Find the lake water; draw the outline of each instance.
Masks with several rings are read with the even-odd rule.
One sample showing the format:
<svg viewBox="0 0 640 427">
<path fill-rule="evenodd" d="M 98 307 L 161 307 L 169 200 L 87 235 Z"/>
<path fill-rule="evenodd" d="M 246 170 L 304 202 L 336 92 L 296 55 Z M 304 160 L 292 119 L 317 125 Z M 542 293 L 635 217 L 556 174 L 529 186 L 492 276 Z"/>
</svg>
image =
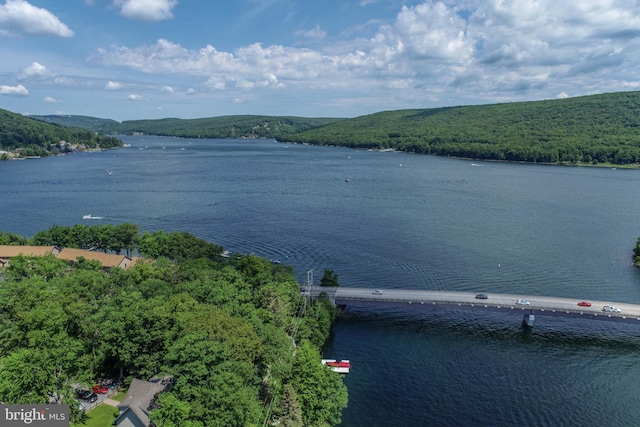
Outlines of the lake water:
<svg viewBox="0 0 640 427">
<path fill-rule="evenodd" d="M 205 140 L 147 137 L 123 137 L 132 147 L 34 160 L 0 162 L 0 230 L 28 236 L 55 225 L 133 222 L 144 231 L 186 231 L 236 252 L 255 253 L 293 266 L 301 283 L 312 268 L 317 284 L 325 268 L 339 274 L 341 286 L 519 293 L 640 303 L 640 270 L 632 265 L 632 250 L 640 233 L 640 170 L 527 165 L 460 160 L 409 154 L 281 144 L 273 141 Z M 538 317 L 532 332 L 519 329 L 520 317 L 507 314 L 445 310 L 353 309 L 348 308 L 336 323 L 324 356 L 351 359 L 353 372 L 345 377 L 351 399 L 343 417 L 343 426 L 567 426 L 640 425 L 640 325 Z M 87 213 L 102 219 L 82 220 Z"/>
</svg>

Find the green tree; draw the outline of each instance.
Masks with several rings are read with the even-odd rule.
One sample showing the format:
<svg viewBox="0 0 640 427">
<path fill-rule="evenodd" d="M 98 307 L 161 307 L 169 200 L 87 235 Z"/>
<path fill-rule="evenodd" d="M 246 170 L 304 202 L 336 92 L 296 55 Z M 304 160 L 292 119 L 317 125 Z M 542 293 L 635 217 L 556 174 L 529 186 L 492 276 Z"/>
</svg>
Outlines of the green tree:
<svg viewBox="0 0 640 427">
<path fill-rule="evenodd" d="M 200 422 L 204 425 L 214 427 L 229 427 L 250 425 L 260 418 L 261 404 L 258 398 L 258 390 L 251 380 L 252 366 L 243 362 L 233 360 L 225 344 L 212 340 L 207 334 L 195 332 L 176 339 L 167 354 L 167 368 L 176 378 L 172 389 L 169 393 L 174 395 L 171 403 L 189 401 L 188 421 Z"/>
<path fill-rule="evenodd" d="M 5 280 L 21 280 L 29 278 L 40 278 L 44 280 L 50 280 L 56 277 L 61 277 L 66 273 L 67 267 L 67 263 L 63 260 L 57 258 L 52 254 L 39 257 L 28 257 L 20 255 L 11 259 L 11 262 L 6 269 Z"/>
<path fill-rule="evenodd" d="M 163 393 L 159 395 L 157 402 L 157 408 L 153 410 L 150 417 L 156 427 L 204 427 L 203 423 L 199 421 L 190 419 L 191 405 L 187 402 L 179 400 L 174 393 Z"/>
<path fill-rule="evenodd" d="M 5 233 L 0 231 L 0 245 L 26 245 L 28 241 L 27 239 L 23 237 L 16 234 L 10 233 Z"/>
<path fill-rule="evenodd" d="M 333 270 L 325 269 L 323 275 L 321 279 L 320 286 L 325 287 L 337 287 L 339 286 L 338 275 L 334 273 L 334 271 Z"/>
<path fill-rule="evenodd" d="M 342 410 L 347 406 L 348 398 L 346 386 L 342 382 L 341 376 L 322 364 L 320 355 L 317 350 L 310 342 L 305 340 L 298 347 L 293 367 L 291 382 L 295 390 L 302 412 L 302 417 L 306 426 L 338 425 L 341 421 Z"/>
<path fill-rule="evenodd" d="M 42 351 L 35 349 L 22 348 L 14 352 L 10 355 L 4 358 L 0 359 L 0 401 L 5 402 L 10 402 L 14 404 L 23 403 L 48 403 L 48 391 L 52 389 L 53 383 L 51 373 L 48 368 L 50 367 L 43 364 L 44 360 L 46 364 L 46 356 Z"/>
<path fill-rule="evenodd" d="M 131 257 L 132 250 L 136 247 L 139 236 L 139 229 L 137 225 L 129 223 L 122 223 L 114 226 L 114 240 L 115 246 L 114 250 L 119 254 L 121 250 L 126 250 L 127 257 Z"/>
<path fill-rule="evenodd" d="M 337 314 L 337 310 L 329 300 L 325 294 L 321 294 L 319 298 L 315 301 L 307 308 L 307 312 L 300 324 L 297 335 L 297 340 L 310 340 L 316 347 L 321 348 L 329 336 L 332 323 Z"/>
<path fill-rule="evenodd" d="M 281 411 L 280 420 L 283 427 L 303 427 L 302 413 L 300 408 L 295 390 L 291 384 L 285 384 L 284 386 L 281 403 Z"/>
</svg>

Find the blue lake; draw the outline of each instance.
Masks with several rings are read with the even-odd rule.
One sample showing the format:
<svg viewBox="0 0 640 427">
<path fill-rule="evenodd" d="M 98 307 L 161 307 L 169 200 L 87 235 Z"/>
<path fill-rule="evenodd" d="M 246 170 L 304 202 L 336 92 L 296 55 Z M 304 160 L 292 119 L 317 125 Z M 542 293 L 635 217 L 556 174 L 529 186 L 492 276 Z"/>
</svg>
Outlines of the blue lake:
<svg viewBox="0 0 640 427">
<path fill-rule="evenodd" d="M 409 154 L 283 144 L 272 141 L 206 140 L 147 137 L 123 137 L 132 147 L 34 160 L 0 162 L 0 230 L 28 236 L 55 225 L 133 222 L 143 230 L 186 231 L 236 252 L 255 253 L 293 266 L 301 283 L 312 268 L 317 282 L 326 268 L 338 274 L 342 286 L 520 293 L 640 303 L 640 270 L 632 265 L 632 250 L 640 233 L 640 170 L 529 165 L 461 160 Z M 351 359 L 353 372 L 345 377 L 351 399 L 343 417 L 344 426 L 568 426 L 637 425 L 640 418 L 640 326 L 556 318 L 538 318 L 532 332 L 519 329 L 520 317 L 505 314 L 440 310 L 347 309 L 336 323 L 324 356 Z M 101 219 L 83 221 L 86 213 Z"/>
</svg>

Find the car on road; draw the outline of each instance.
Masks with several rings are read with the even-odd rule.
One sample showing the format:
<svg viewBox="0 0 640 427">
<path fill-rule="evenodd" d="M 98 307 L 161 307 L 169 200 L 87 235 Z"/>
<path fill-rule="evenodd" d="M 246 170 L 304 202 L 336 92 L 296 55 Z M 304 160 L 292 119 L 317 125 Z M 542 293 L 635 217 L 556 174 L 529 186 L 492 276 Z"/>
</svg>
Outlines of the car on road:
<svg viewBox="0 0 640 427">
<path fill-rule="evenodd" d="M 484 300 L 488 299 L 488 295 L 483 293 L 482 293 L 475 295 L 475 299 L 486 299 Z"/>
<path fill-rule="evenodd" d="M 529 301 L 525 299 L 518 299 L 516 302 L 517 305 L 530 305 L 530 301 Z"/>
<path fill-rule="evenodd" d="M 91 388 L 91 390 L 92 392 L 98 394 L 104 394 L 108 393 L 109 389 L 108 387 L 101 385 L 96 385 Z"/>
<path fill-rule="evenodd" d="M 590 302 L 584 301 L 580 301 L 582 302 L 578 302 L 577 305 L 583 307 L 591 307 L 592 304 Z"/>
<path fill-rule="evenodd" d="M 78 398 L 87 402 L 91 403 L 95 402 L 98 398 L 96 394 L 88 390 L 77 390 L 76 393 Z"/>
<path fill-rule="evenodd" d="M 381 290 L 374 290 L 372 293 L 375 295 L 382 295 L 383 293 L 383 291 Z"/>
<path fill-rule="evenodd" d="M 620 313 L 621 311 L 620 309 L 614 306 L 609 306 L 605 305 L 601 311 L 608 312 Z"/>
</svg>

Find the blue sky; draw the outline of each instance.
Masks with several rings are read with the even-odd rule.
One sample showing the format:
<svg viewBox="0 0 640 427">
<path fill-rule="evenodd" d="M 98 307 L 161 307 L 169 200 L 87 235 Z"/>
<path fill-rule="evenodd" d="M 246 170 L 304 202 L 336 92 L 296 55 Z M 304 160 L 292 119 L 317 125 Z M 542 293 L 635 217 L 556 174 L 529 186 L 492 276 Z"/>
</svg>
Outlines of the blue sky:
<svg viewBox="0 0 640 427">
<path fill-rule="evenodd" d="M 561 98 L 609 92 L 636 90 L 640 87 L 640 0 L 449 0 L 435 1 L 373 0 L 0 0 L 0 108 L 23 114 L 77 114 L 122 120 L 172 117 L 191 118 L 241 114 L 290 115 L 313 117 L 353 117 L 378 111 Z"/>
</svg>

